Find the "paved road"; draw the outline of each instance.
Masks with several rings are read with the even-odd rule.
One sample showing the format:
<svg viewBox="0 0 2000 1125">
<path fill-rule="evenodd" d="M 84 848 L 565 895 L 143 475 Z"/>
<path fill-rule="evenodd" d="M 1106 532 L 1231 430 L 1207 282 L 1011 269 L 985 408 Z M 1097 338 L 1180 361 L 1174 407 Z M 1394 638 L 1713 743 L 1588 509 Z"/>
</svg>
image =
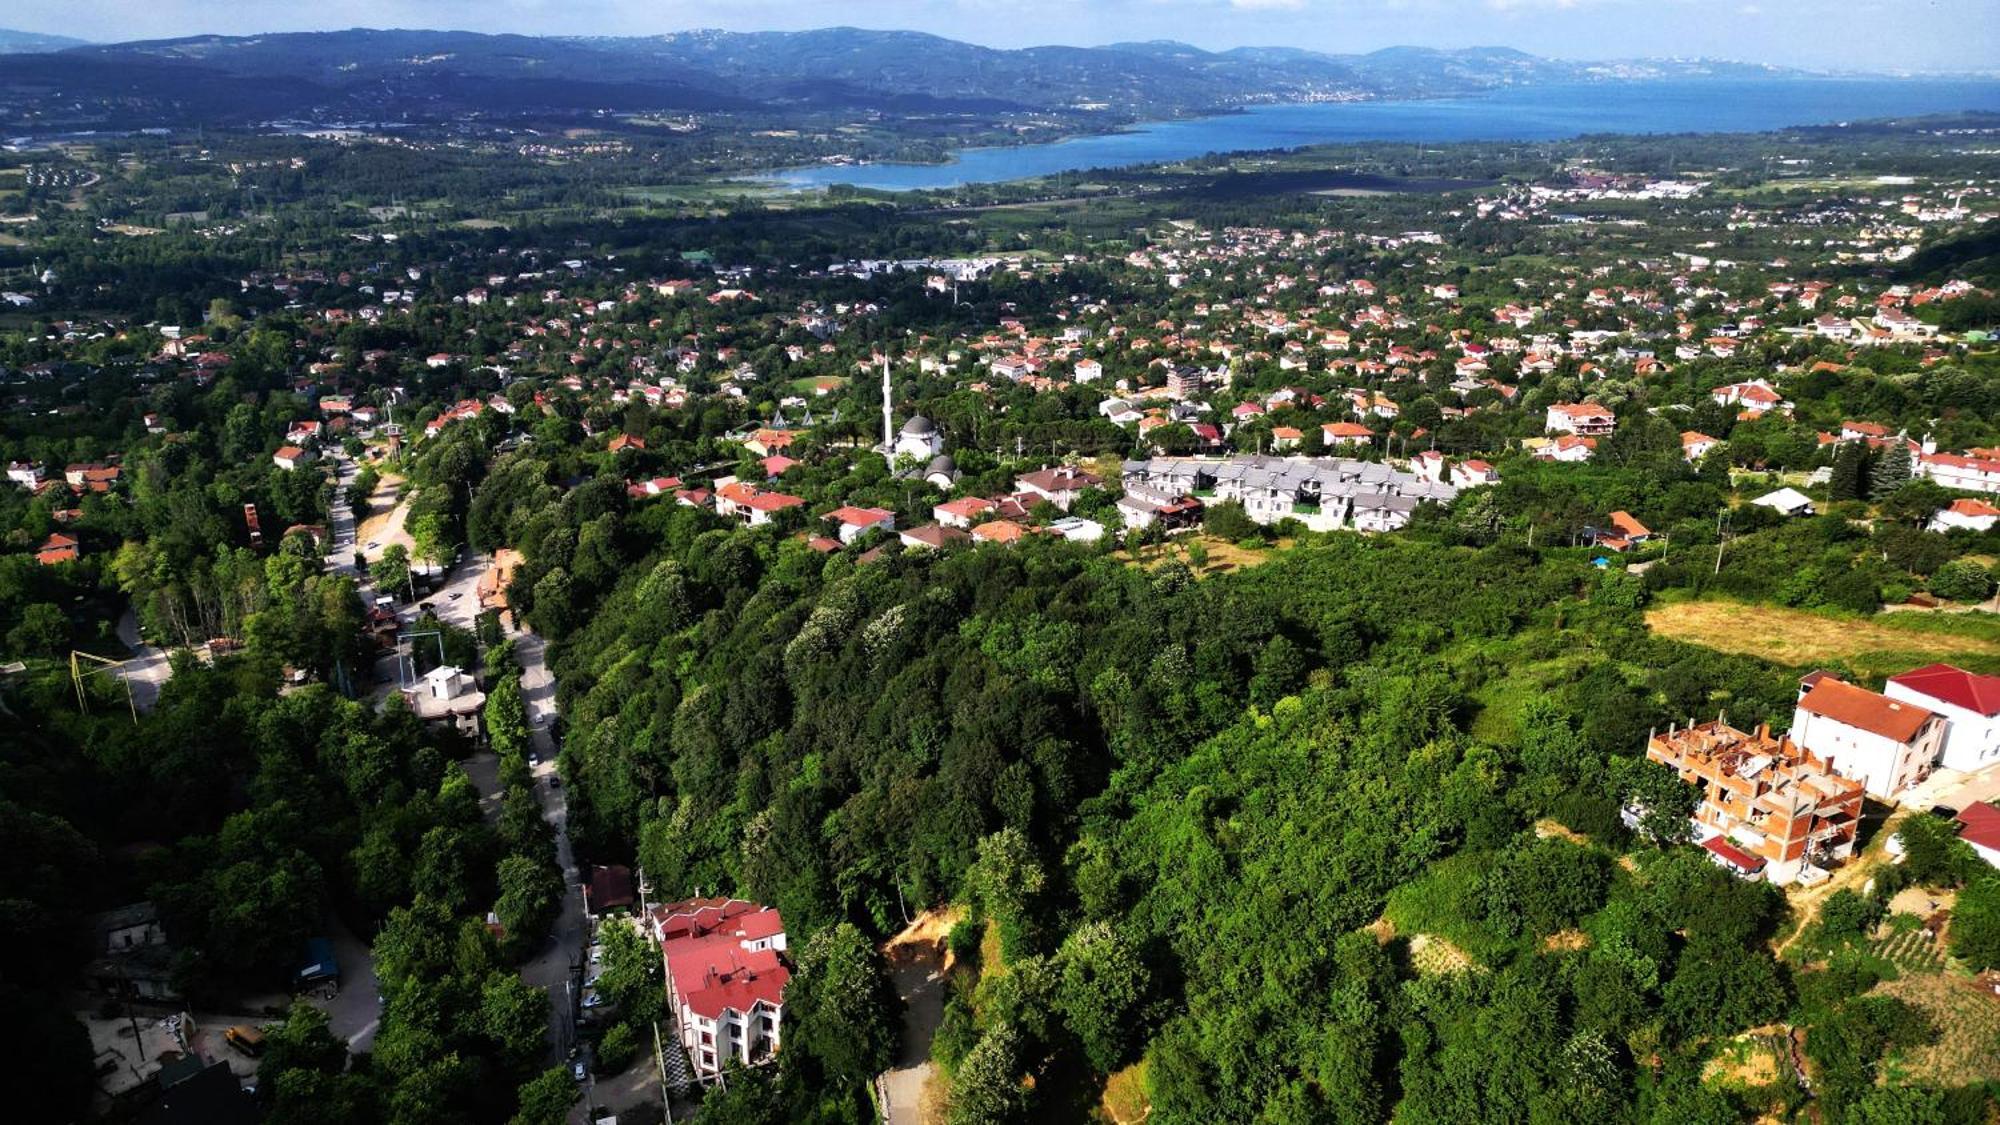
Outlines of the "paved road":
<svg viewBox="0 0 2000 1125">
<path fill-rule="evenodd" d="M 330 1032 L 347 1042 L 351 1051 L 364 1054 L 371 1049 L 380 1024 L 380 1004 L 378 986 L 369 945 L 336 919 L 331 926 L 329 935 L 342 973 L 339 991 L 329 1000 L 314 998 L 312 1003 L 327 1013 Z"/>
<path fill-rule="evenodd" d="M 580 878 L 567 830 L 567 812 L 563 791 L 552 785 L 558 748 L 549 729 L 556 716 L 556 685 L 547 667 L 544 641 L 534 634 L 513 629 L 514 653 L 522 669 L 522 690 L 530 725 L 531 746 L 541 761 L 532 771 L 544 818 L 552 827 L 565 888 L 562 909 L 547 946 L 520 969 L 523 980 L 550 993 L 548 1060 L 552 1065 L 566 1060 L 575 1042 L 576 969 L 582 964 L 589 932 L 582 906 Z M 449 572 L 440 588 L 422 600 L 443 622 L 473 630 L 479 610 L 477 586 L 491 566 L 491 560 L 475 553 Z M 336 495 L 329 514 L 336 571 L 353 575 L 355 524 L 343 494 L 357 469 L 343 458 L 336 473 Z M 644 1104 L 648 1093 L 657 1101 L 656 1068 L 642 1059 L 626 1073 L 595 1089 L 599 1109 Z M 496 808 L 500 790 L 496 757 L 489 753 L 476 756 L 465 764 L 487 808 Z M 416 618 L 419 606 L 398 606 L 399 615 L 406 623 Z M 579 1098 L 571 1119 L 586 1122 L 585 1101 Z M 364 596 L 371 601 L 375 595 L 363 582 Z"/>
<path fill-rule="evenodd" d="M 172 673 L 168 655 L 164 650 L 141 641 L 135 612 L 129 608 L 121 616 L 116 627 L 117 636 L 132 653 L 123 667 L 122 674 L 129 686 L 134 704 L 140 712 L 150 712 L 156 704 L 162 687 Z"/>
</svg>

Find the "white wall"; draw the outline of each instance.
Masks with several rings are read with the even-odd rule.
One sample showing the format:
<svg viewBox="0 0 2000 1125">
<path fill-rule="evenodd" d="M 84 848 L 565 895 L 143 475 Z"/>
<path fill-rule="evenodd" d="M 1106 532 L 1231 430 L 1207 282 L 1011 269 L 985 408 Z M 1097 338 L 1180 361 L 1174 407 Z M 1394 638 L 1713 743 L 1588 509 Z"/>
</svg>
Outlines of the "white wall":
<svg viewBox="0 0 2000 1125">
<path fill-rule="evenodd" d="M 2000 764 L 2000 716 L 1990 717 L 1927 695 L 1891 680 L 1883 693 L 1890 698 L 1913 703 L 1937 713 L 1947 721 L 1942 743 L 1941 764 L 1946 768 L 1969 772 Z"/>
<path fill-rule="evenodd" d="M 1904 744 L 1812 713 L 1801 707 L 1795 709 L 1791 734 L 1794 741 L 1820 757 L 1831 759 L 1834 772 L 1862 782 L 1868 795 L 1891 801 L 1903 790 L 1915 783 L 1925 767 L 1937 759 L 1940 723 L 1932 722 L 1918 732 L 1914 744 Z"/>
</svg>

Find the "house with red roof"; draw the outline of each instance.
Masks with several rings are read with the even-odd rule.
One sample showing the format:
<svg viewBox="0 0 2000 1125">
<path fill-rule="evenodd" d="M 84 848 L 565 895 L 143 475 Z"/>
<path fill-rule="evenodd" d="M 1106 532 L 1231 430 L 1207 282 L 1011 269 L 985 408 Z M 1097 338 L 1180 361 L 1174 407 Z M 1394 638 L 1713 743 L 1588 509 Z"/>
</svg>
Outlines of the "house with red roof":
<svg viewBox="0 0 2000 1125">
<path fill-rule="evenodd" d="M 964 497 L 935 505 L 933 509 L 933 519 L 941 525 L 968 530 L 996 507 L 993 501 L 978 497 Z"/>
<path fill-rule="evenodd" d="M 1083 490 L 1101 486 L 1102 480 L 1093 474 L 1064 466 L 1057 466 L 1022 475 L 1017 478 L 1016 485 L 1021 492 L 1035 494 L 1038 498 L 1047 500 L 1063 511 L 1067 511 Z"/>
<path fill-rule="evenodd" d="M 1901 792 L 1927 778 L 1941 753 L 1945 721 L 1938 713 L 1914 702 L 1893 698 L 1845 682 L 1825 672 L 1813 672 L 1803 679 L 1792 723 L 1791 738 L 1842 775 L 1861 782 L 1866 792 L 1880 799 L 1893 801 Z"/>
<path fill-rule="evenodd" d="M 1326 445 L 1333 446 L 1344 444 L 1369 444 L 1375 435 L 1367 426 L 1352 422 L 1336 422 L 1321 425 L 1322 435 Z"/>
<path fill-rule="evenodd" d="M 1970 498 L 1960 498 L 1934 514 L 1927 526 L 1927 530 L 1943 533 L 1955 529 L 1964 529 L 1976 532 L 1990 531 L 2000 519 L 2000 508 L 1981 500 Z"/>
<path fill-rule="evenodd" d="M 1572 434 L 1591 437 L 1609 435 L 1615 427 L 1615 416 L 1610 409 L 1595 403 L 1557 403 L 1548 407 L 1545 419 L 1545 432 L 1552 434 Z"/>
<path fill-rule="evenodd" d="M 1939 760 L 1944 768 L 1969 772 L 2000 764 L 2000 676 L 1978 674 L 1947 664 L 1933 664 L 1889 678 L 1883 692 L 1888 698 L 1903 701 L 1941 715 L 1945 725 Z"/>
<path fill-rule="evenodd" d="M 773 523 L 782 511 L 806 504 L 803 498 L 786 494 L 761 490 L 742 481 L 728 480 L 720 483 L 714 494 L 715 508 L 718 514 L 728 518 L 740 519 L 750 526 L 761 526 Z"/>
<path fill-rule="evenodd" d="M 1972 803 L 1955 818 L 1960 826 L 1960 836 L 1982 860 L 1991 865 L 2000 867 L 2000 807 L 1989 801 Z"/>
<path fill-rule="evenodd" d="M 850 544 L 871 530 L 894 531 L 895 513 L 887 510 L 844 505 L 826 514 L 823 518 L 836 524 L 838 536 L 843 544 Z"/>
<path fill-rule="evenodd" d="M 1453 486 L 1462 489 L 1476 487 L 1487 484 L 1497 483 L 1500 479 L 1497 471 L 1490 463 L 1477 459 L 1470 459 L 1454 463 L 1451 470 L 1451 482 Z"/>
<path fill-rule="evenodd" d="M 1007 520 L 993 520 L 971 528 L 971 534 L 975 541 L 982 543 L 1012 544 L 1026 537 L 1030 532 L 1020 524 Z"/>
<path fill-rule="evenodd" d="M 50 534 L 37 549 L 36 556 L 38 563 L 45 566 L 55 565 L 76 560 L 80 554 L 79 541 L 73 537 L 59 532 Z"/>
<path fill-rule="evenodd" d="M 1920 456 L 1915 467 L 1915 475 L 1925 477 L 1946 488 L 1989 493 L 2000 493 L 2000 460 L 1992 457 L 1939 452 Z"/>
<path fill-rule="evenodd" d="M 752 1067 L 772 1060 L 780 1049 L 784 990 L 790 977 L 785 929 L 777 910 L 742 900 L 717 898 L 666 904 L 649 910 L 646 922 L 661 950 L 672 1018 L 698 1077 L 719 1075 L 730 1060 Z"/>
</svg>

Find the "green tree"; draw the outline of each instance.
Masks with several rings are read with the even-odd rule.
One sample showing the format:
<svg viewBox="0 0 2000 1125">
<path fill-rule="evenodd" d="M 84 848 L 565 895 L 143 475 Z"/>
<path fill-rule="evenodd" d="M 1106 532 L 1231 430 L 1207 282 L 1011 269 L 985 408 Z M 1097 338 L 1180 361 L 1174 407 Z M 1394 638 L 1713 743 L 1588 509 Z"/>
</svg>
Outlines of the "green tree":
<svg viewBox="0 0 2000 1125">
<path fill-rule="evenodd" d="M 2000 966 L 2000 876 L 1989 871 L 1965 886 L 1960 892 L 1953 909 L 1949 933 L 1952 952 L 1975 971 Z"/>
<path fill-rule="evenodd" d="M 509 1125 L 563 1125 L 567 1121 L 569 1110 L 576 1100 L 577 1089 L 566 1069 L 559 1066 L 544 1071 L 519 1088 L 518 1110 L 510 1120 Z"/>
<path fill-rule="evenodd" d="M 1020 1035 L 1010 1024 L 1002 1023 L 988 1029 L 959 1065 L 951 1083 L 949 1125 L 1000 1125 L 1011 1120 L 1025 1108 L 1027 1099 L 1020 1068 Z"/>
<path fill-rule="evenodd" d="M 412 595 L 410 553 L 402 543 L 393 543 L 384 549 L 381 555 L 369 568 L 369 576 L 378 594 L 401 599 Z"/>
<path fill-rule="evenodd" d="M 1882 449 L 1870 471 L 1869 494 L 1880 500 L 1888 497 L 1911 479 L 1913 463 L 1908 445 L 1901 440 L 1893 440 Z"/>
<path fill-rule="evenodd" d="M 1870 480 L 1869 469 L 1870 455 L 1865 442 L 1855 441 L 1841 444 L 1834 458 L 1830 483 L 1830 497 L 1835 502 L 1867 499 Z"/>
<path fill-rule="evenodd" d="M 1135 949 L 1104 921 L 1081 926 L 1065 940 L 1056 957 L 1061 982 L 1054 1002 L 1070 1031 L 1078 1037 L 1093 1068 L 1107 1075 L 1128 1061 L 1143 1034 L 1136 1015 L 1148 992 L 1151 976 Z"/>
<path fill-rule="evenodd" d="M 796 967 L 786 995 L 788 1017 L 797 1012 L 797 1030 L 787 1042 L 815 1057 L 828 1073 L 845 1082 L 861 1082 L 886 1069 L 893 1060 L 897 1029 L 895 997 L 879 953 L 855 925 L 845 922 L 817 931 L 797 954 Z"/>
</svg>

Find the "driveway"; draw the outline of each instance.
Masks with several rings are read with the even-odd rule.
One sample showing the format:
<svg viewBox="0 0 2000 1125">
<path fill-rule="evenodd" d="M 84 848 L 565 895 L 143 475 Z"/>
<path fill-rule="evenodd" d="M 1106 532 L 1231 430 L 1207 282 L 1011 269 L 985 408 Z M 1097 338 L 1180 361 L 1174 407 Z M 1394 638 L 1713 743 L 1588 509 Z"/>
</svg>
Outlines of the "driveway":
<svg viewBox="0 0 2000 1125">
<path fill-rule="evenodd" d="M 172 673 L 168 655 L 164 650 L 143 642 L 140 636 L 134 611 L 128 607 L 117 622 L 116 633 L 120 640 L 132 653 L 120 670 L 131 691 L 133 703 L 140 712 L 150 712 L 156 704 L 162 687 Z"/>
</svg>

